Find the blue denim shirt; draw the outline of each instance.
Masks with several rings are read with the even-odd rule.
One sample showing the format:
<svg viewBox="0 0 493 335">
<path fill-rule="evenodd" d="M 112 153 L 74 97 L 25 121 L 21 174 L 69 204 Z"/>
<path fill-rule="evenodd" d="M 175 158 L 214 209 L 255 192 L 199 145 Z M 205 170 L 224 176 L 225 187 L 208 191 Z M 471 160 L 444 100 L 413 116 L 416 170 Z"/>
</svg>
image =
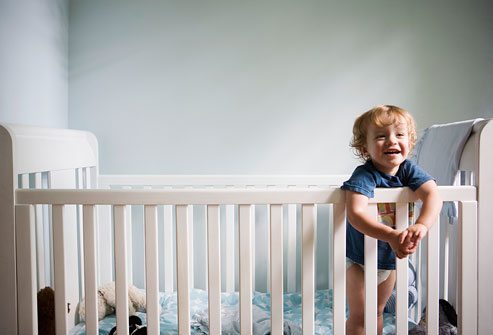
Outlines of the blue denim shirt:
<svg viewBox="0 0 493 335">
<path fill-rule="evenodd" d="M 363 165 L 358 166 L 353 173 L 349 180 L 345 181 L 341 187 L 342 189 L 357 192 L 370 198 L 374 198 L 374 189 L 378 187 L 386 188 L 401 187 L 407 186 L 414 191 L 418 189 L 423 183 L 434 179 L 411 160 L 406 160 L 401 164 L 395 176 L 386 174 L 378 171 L 374 166 L 370 159 Z M 364 235 L 355 229 L 348 221 L 346 235 L 346 256 L 356 263 L 364 264 Z M 390 246 L 387 242 L 378 241 L 378 268 L 391 270 L 395 269 L 395 255 Z"/>
</svg>

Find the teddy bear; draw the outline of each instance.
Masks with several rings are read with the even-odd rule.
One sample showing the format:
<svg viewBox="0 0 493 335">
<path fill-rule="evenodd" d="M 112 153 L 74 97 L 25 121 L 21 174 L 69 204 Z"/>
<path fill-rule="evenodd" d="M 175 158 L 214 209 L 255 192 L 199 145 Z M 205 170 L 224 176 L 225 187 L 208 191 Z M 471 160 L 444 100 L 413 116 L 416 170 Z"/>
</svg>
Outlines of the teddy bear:
<svg viewBox="0 0 493 335">
<path fill-rule="evenodd" d="M 100 287 L 97 292 L 98 319 L 101 320 L 107 315 L 115 313 L 116 304 L 115 287 L 115 281 L 104 284 Z M 129 315 L 133 315 L 137 312 L 146 312 L 146 296 L 145 292 L 132 285 L 128 285 L 128 301 Z M 79 313 L 80 321 L 85 321 L 85 299 L 82 299 L 79 304 Z"/>
<path fill-rule="evenodd" d="M 37 298 L 38 324 L 38 333 L 41 335 L 56 335 L 55 324 L 55 307 L 54 290 L 50 287 L 46 287 L 37 292 Z"/>
</svg>

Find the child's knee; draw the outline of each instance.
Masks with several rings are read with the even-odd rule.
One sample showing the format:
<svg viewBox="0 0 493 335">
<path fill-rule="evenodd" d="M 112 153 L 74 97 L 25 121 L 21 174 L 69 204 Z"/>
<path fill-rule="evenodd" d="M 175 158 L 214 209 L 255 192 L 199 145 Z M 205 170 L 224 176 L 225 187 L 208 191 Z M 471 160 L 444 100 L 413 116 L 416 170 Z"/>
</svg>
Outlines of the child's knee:
<svg viewBox="0 0 493 335">
<path fill-rule="evenodd" d="M 386 304 L 381 305 L 383 306 L 378 305 L 377 308 L 377 317 L 383 317 L 384 312 L 386 305 Z"/>
</svg>

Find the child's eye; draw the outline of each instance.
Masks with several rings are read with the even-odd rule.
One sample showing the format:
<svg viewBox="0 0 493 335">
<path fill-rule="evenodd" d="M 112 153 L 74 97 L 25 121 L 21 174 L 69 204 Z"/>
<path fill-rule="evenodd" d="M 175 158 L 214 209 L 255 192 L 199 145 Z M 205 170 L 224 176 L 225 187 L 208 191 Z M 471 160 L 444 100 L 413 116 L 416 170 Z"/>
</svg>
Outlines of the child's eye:
<svg viewBox="0 0 493 335">
<path fill-rule="evenodd" d="M 399 133 L 398 132 L 397 137 L 403 137 L 406 135 L 403 133 Z"/>
<path fill-rule="evenodd" d="M 385 135 L 381 134 L 379 135 L 377 135 L 376 138 L 379 139 L 384 139 L 385 137 Z"/>
</svg>

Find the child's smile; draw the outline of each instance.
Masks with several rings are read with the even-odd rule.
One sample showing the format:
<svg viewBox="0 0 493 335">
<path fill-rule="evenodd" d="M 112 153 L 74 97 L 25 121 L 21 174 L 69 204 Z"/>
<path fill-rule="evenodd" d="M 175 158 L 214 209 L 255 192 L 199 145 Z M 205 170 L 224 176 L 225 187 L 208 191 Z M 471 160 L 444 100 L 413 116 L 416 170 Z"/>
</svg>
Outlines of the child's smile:
<svg viewBox="0 0 493 335">
<path fill-rule="evenodd" d="M 396 149 L 392 149 L 392 150 L 385 151 L 385 154 L 388 155 L 396 155 L 401 153 L 401 151 Z"/>
</svg>

